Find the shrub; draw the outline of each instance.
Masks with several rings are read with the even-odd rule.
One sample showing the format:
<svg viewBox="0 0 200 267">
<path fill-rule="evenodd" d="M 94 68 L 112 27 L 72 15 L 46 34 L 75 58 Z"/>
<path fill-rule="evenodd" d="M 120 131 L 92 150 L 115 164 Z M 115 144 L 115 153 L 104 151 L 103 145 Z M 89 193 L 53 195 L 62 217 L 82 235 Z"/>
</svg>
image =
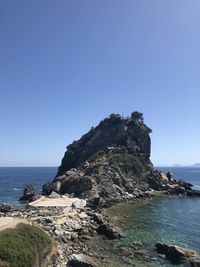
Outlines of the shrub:
<svg viewBox="0 0 200 267">
<path fill-rule="evenodd" d="M 133 112 L 131 114 L 131 119 L 136 122 L 141 123 L 143 123 L 144 122 L 143 113 L 141 113 L 137 111 Z"/>
<path fill-rule="evenodd" d="M 89 161 L 94 161 L 98 159 L 100 157 L 104 156 L 105 154 L 104 150 L 99 150 L 93 154 L 89 159 Z"/>
<path fill-rule="evenodd" d="M 134 156 L 129 154 L 125 154 L 126 153 L 122 154 L 114 154 L 109 157 L 109 161 L 112 165 L 117 167 L 119 166 L 121 170 L 127 173 L 131 172 L 135 174 L 139 174 L 142 170 L 142 165 L 140 161 Z"/>
<path fill-rule="evenodd" d="M 41 263 L 45 254 L 49 252 L 51 247 L 51 240 L 49 236 L 39 228 L 35 227 L 35 226 L 23 224 L 19 224 L 16 229 L 9 230 L 8 232 L 3 232 L 0 236 L 0 262 L 8 263 L 8 265 L 3 265 L 1 266 L 18 267 L 33 267 L 37 257 Z"/>
</svg>

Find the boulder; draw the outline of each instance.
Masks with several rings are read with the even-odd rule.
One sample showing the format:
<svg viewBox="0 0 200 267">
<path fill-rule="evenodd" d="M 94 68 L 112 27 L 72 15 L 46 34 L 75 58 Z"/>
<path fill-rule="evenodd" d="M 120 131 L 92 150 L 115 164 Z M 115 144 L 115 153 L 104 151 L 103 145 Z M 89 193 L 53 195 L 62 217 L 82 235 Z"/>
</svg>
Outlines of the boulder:
<svg viewBox="0 0 200 267">
<path fill-rule="evenodd" d="M 49 195 L 49 198 L 56 198 L 54 199 L 59 198 L 62 196 L 60 195 L 54 191 L 50 193 L 52 194 Z"/>
<path fill-rule="evenodd" d="M 13 211 L 13 206 L 9 203 L 4 203 L 0 205 L 0 212 L 2 212 L 6 213 L 11 211 L 12 209 Z"/>
<path fill-rule="evenodd" d="M 23 195 L 20 199 L 20 200 L 25 201 L 32 201 L 34 196 L 37 195 L 37 194 L 32 185 L 27 185 L 29 186 L 26 186 L 24 190 Z"/>
<path fill-rule="evenodd" d="M 186 190 L 186 194 L 189 196 L 196 197 L 200 197 L 200 191 L 198 190 Z"/>
<path fill-rule="evenodd" d="M 176 187 L 175 189 L 178 195 L 179 194 L 185 195 L 186 191 L 185 193 L 185 188 L 182 186 L 178 186 L 180 187 Z"/>
<path fill-rule="evenodd" d="M 191 267 L 200 267 L 200 260 L 193 260 L 189 262 Z"/>
<path fill-rule="evenodd" d="M 72 267 L 97 267 L 97 265 L 94 260 L 90 257 L 86 255 L 82 254 L 73 254 L 70 258 L 67 264 L 67 266 Z"/>
<path fill-rule="evenodd" d="M 93 220 L 100 225 L 104 223 L 105 223 L 105 219 L 104 218 L 101 214 L 97 213 L 94 213 L 93 216 Z"/>
<path fill-rule="evenodd" d="M 184 181 L 185 180 L 180 180 L 177 182 L 179 185 L 179 186 L 183 187 L 187 190 L 192 190 L 193 185 L 189 183 Z"/>
<path fill-rule="evenodd" d="M 85 207 L 87 203 L 86 200 L 82 199 L 79 199 L 77 200 L 72 203 L 72 207 L 76 209 L 84 209 L 84 207 Z"/>
<path fill-rule="evenodd" d="M 158 253 L 163 254 L 165 255 L 167 259 L 174 263 L 181 263 L 189 260 L 190 259 L 194 258 L 196 255 L 196 253 L 194 251 L 184 248 L 174 245 L 170 245 L 163 243 L 159 242 L 157 243 L 156 244 L 156 248 Z"/>
<path fill-rule="evenodd" d="M 97 228 L 97 232 L 104 235 L 109 239 L 118 239 L 125 236 L 124 232 L 123 234 L 120 228 L 112 226 L 108 223 L 104 223 L 102 224 Z"/>
</svg>

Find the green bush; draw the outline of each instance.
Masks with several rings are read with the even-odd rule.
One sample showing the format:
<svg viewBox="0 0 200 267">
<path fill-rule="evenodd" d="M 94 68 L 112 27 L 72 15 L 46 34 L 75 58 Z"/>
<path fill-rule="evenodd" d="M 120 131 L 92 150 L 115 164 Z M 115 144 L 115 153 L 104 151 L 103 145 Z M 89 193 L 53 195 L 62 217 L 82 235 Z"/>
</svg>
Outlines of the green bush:
<svg viewBox="0 0 200 267">
<path fill-rule="evenodd" d="M 121 170 L 127 173 L 132 172 L 130 173 L 139 174 L 142 170 L 142 165 L 140 161 L 134 156 L 129 154 L 123 153 L 125 154 L 121 153 L 123 154 L 114 154 L 109 157 L 109 161 L 113 166 L 120 167 Z"/>
<path fill-rule="evenodd" d="M 93 154 L 89 159 L 89 161 L 94 161 L 101 157 L 105 155 L 105 154 L 104 150 L 99 150 Z"/>
<path fill-rule="evenodd" d="M 17 228 L 13 229 L 8 232 L 2 233 L 0 236 L 0 262 L 7 262 L 10 267 L 33 267 L 37 257 L 39 260 L 41 262 L 45 254 L 50 251 L 51 245 L 51 240 L 49 236 L 44 232 L 40 229 L 34 226 L 30 225 L 23 224 L 19 224 Z M 2 265 L 5 266 L 7 265 Z"/>
<path fill-rule="evenodd" d="M 126 155 L 127 151 L 126 147 L 122 146 L 114 145 L 110 146 L 113 148 L 109 151 L 109 154 L 120 154 L 125 153 Z"/>
</svg>

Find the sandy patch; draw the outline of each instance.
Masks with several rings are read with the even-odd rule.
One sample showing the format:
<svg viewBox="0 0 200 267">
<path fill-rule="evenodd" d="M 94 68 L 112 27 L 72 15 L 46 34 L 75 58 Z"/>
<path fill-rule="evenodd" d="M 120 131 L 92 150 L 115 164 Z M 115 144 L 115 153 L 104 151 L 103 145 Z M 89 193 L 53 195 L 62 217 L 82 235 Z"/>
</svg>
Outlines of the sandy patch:
<svg viewBox="0 0 200 267">
<path fill-rule="evenodd" d="M 29 224 L 31 222 L 26 221 L 28 220 L 16 218 L 10 217 L 0 217 L 0 231 L 6 230 L 6 229 L 10 228 L 14 228 L 18 225 L 16 224 L 23 223 Z"/>
</svg>

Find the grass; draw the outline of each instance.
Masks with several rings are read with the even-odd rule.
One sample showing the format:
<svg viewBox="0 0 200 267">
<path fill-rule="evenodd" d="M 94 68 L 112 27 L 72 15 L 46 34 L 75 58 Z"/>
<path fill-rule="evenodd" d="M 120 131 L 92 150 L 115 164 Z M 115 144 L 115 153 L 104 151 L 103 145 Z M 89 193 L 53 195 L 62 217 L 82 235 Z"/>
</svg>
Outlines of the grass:
<svg viewBox="0 0 200 267">
<path fill-rule="evenodd" d="M 33 267 L 40 266 L 44 258 L 51 248 L 51 240 L 49 236 L 43 231 L 39 228 L 31 225 L 19 224 L 16 228 L 0 234 L 0 267 Z"/>
</svg>

